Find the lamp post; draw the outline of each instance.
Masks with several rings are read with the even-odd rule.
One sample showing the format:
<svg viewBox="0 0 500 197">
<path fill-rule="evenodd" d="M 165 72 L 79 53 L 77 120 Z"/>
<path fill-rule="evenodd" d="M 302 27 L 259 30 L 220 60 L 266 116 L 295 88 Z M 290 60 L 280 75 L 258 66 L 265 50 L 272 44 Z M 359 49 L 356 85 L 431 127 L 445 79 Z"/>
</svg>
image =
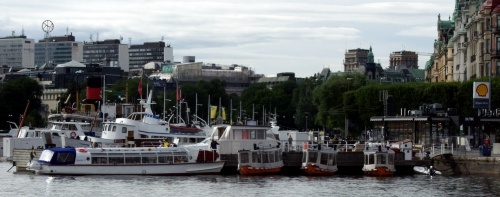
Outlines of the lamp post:
<svg viewBox="0 0 500 197">
<path fill-rule="evenodd" d="M 345 124 L 345 136 L 343 137 L 347 138 L 349 131 L 349 121 L 347 117 L 347 109 L 344 103 L 343 109 L 344 108 Z M 349 77 L 350 78 L 346 78 L 348 82 L 347 88 L 348 86 L 348 91 L 350 91 L 350 89 L 351 81 L 354 79 Z"/>
</svg>

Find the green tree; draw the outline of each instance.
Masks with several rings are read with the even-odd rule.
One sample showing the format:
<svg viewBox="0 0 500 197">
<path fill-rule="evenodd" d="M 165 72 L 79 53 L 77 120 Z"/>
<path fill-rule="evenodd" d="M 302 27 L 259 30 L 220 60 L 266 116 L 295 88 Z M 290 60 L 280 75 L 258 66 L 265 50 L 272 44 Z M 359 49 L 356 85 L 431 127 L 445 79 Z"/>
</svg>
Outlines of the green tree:
<svg viewBox="0 0 500 197">
<path fill-rule="evenodd" d="M 32 126 L 39 127 L 45 126 L 43 121 L 40 116 L 31 115 L 35 112 L 38 113 L 42 104 L 40 99 L 43 93 L 43 87 L 38 84 L 38 82 L 31 78 L 27 77 L 23 77 L 18 79 L 12 80 L 3 85 L 0 91 L 0 111 L 3 113 L 0 113 L 0 124 L 4 129 L 7 125 L 7 121 L 13 121 L 19 123 L 19 118 L 25 111 L 28 100 L 30 101 L 28 108 L 27 116 L 25 120 L 32 119 Z"/>
</svg>

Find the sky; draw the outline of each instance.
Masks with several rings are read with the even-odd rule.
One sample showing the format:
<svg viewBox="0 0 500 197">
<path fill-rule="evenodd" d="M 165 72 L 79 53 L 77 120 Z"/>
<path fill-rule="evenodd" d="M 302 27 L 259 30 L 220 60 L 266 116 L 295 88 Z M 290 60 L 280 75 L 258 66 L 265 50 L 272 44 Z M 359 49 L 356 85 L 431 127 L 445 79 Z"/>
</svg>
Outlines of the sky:
<svg viewBox="0 0 500 197">
<path fill-rule="evenodd" d="M 40 1 L 36 0 L 23 0 L 21 1 L 2 1 L 0 16 L 0 37 L 20 35 L 24 29 L 24 35 L 37 41 L 43 38 L 45 33 L 42 29 L 42 21 L 51 20 L 55 26 L 50 36 L 62 36 L 70 33 L 74 35 L 77 41 L 92 41 L 123 38 L 122 44 L 141 44 L 145 42 L 163 41 L 171 45 L 174 55 L 174 61 L 182 61 L 182 56 L 195 56 L 197 62 L 212 63 L 227 65 L 236 64 L 249 67 L 257 73 L 272 77 L 281 72 L 294 72 L 297 77 L 310 77 L 328 67 L 332 72 L 343 71 L 343 61 L 346 50 L 359 48 L 366 49 L 372 47 L 376 62 L 387 68 L 389 64 L 389 56 L 391 52 L 405 50 L 432 54 L 434 41 L 437 37 L 437 22 L 439 13 L 444 21 L 453 14 L 455 0 L 280 0 L 220 0 L 216 1 L 192 0 L 87 0 L 83 1 L 65 0 Z M 419 56 L 419 68 L 423 69 L 430 56 Z"/>
</svg>

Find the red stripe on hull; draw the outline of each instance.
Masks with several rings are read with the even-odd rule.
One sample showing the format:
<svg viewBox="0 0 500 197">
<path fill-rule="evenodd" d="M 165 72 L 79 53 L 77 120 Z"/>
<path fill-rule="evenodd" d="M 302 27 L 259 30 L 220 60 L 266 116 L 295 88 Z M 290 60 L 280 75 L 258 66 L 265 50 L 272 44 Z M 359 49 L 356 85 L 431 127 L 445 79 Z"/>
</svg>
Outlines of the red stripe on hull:
<svg viewBox="0 0 500 197">
<path fill-rule="evenodd" d="M 386 167 L 379 167 L 374 170 L 372 171 L 364 171 L 365 174 L 371 176 L 393 176 L 394 172 L 393 171 L 389 171 Z"/>
<path fill-rule="evenodd" d="M 275 168 L 263 169 L 259 169 L 248 166 L 242 166 L 239 170 L 239 174 L 242 175 L 270 175 L 277 174 L 281 171 L 281 167 Z"/>
<path fill-rule="evenodd" d="M 303 170 L 306 175 L 311 176 L 326 176 L 333 175 L 337 172 L 336 171 L 332 171 L 324 169 L 322 169 L 314 165 L 310 164 L 308 164 L 304 170 Z"/>
</svg>

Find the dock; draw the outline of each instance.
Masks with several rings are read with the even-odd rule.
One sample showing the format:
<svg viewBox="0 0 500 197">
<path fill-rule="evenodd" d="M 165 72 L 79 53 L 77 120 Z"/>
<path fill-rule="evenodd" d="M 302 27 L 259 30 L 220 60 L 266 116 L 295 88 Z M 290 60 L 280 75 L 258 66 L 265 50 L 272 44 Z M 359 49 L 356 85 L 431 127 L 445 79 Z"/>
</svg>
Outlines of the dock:
<svg viewBox="0 0 500 197">
<path fill-rule="evenodd" d="M 337 158 L 338 168 L 337 174 L 354 175 L 363 174 L 362 170 L 364 161 L 364 156 L 363 152 L 338 152 Z M 283 152 L 283 158 L 284 166 L 282 170 L 283 175 L 301 175 L 301 169 L 303 152 L 295 151 L 291 151 L 289 152 Z M 396 174 L 404 175 L 405 174 L 413 174 L 413 166 L 427 166 L 431 165 L 431 160 L 427 159 L 419 160 L 421 159 L 404 160 L 404 153 L 400 152 L 395 154 L 395 160 Z M 237 164 L 238 166 L 237 158 L 237 154 L 233 154 L 229 155 L 221 155 L 221 159 L 226 161 L 225 165 L 222 171 L 223 174 L 237 174 Z"/>
</svg>

